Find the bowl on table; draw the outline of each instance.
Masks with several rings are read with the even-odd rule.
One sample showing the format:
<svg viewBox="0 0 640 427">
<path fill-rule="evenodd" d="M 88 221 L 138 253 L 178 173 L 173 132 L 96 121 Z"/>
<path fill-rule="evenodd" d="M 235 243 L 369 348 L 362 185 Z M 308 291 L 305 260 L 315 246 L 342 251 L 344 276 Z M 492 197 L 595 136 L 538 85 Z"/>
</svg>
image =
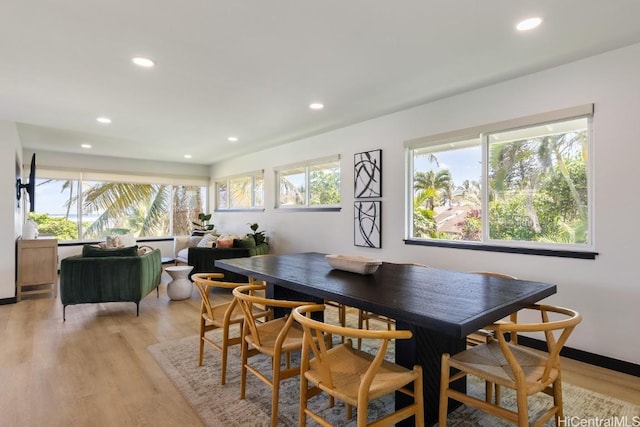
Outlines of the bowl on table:
<svg viewBox="0 0 640 427">
<path fill-rule="evenodd" d="M 360 256 L 345 255 L 339 254 L 332 254 L 330 255 L 326 255 L 325 257 L 330 266 L 335 269 L 357 273 L 365 275 L 374 273 L 382 263 L 382 261 L 378 259 L 374 259 Z"/>
</svg>

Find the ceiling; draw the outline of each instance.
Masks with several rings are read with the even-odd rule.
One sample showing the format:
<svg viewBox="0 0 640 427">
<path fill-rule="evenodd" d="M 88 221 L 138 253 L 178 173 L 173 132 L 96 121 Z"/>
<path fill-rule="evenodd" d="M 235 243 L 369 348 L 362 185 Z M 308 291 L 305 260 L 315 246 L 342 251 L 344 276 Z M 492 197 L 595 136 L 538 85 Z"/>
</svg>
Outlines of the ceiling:
<svg viewBox="0 0 640 427">
<path fill-rule="evenodd" d="M 322 0 L 192 0 L 185 2 L 162 0 L 3 0 L 0 16 L 0 120 L 16 121 L 23 147 L 29 149 L 206 164 L 317 134 L 392 112 L 627 45 L 640 42 L 640 0 L 561 0 L 519 1 L 509 0 Z M 533 16 L 543 17 L 542 26 L 530 32 L 515 31 L 516 21 Z M 130 62 L 133 56 L 149 57 L 157 63 L 153 69 L 141 69 Z M 308 108 L 310 102 L 322 102 L 326 108 L 317 112 Z M 98 116 L 108 116 L 113 122 L 107 125 L 96 122 Z M 238 142 L 228 142 L 228 136 L 237 136 Z M 80 144 L 90 144 L 93 148 L 83 149 Z"/>
</svg>

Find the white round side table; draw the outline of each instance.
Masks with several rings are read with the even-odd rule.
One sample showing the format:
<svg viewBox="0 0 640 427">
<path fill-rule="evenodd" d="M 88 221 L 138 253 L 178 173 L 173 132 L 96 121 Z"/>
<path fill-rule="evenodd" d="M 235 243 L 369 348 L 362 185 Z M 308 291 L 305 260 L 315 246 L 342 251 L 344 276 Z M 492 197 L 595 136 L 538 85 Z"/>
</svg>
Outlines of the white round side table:
<svg viewBox="0 0 640 427">
<path fill-rule="evenodd" d="M 171 300 L 183 300 L 191 297 L 192 291 L 192 284 L 188 277 L 189 274 L 193 268 L 193 266 L 171 266 L 164 269 L 171 276 L 172 280 L 167 285 L 167 294 Z"/>
</svg>

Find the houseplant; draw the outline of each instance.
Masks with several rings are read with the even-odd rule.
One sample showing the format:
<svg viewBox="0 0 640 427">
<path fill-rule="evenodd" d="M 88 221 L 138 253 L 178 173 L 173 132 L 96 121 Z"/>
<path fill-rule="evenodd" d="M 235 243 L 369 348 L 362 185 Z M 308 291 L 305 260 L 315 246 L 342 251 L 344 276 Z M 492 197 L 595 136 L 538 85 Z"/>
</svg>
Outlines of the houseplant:
<svg viewBox="0 0 640 427">
<path fill-rule="evenodd" d="M 256 245 L 257 246 L 263 243 L 266 243 L 266 240 L 265 231 L 257 231 L 259 227 L 260 226 L 256 223 L 248 223 L 249 226 L 253 233 L 248 233 L 247 236 L 250 236 L 254 238 Z"/>
<path fill-rule="evenodd" d="M 206 214 L 202 213 L 198 214 L 199 223 L 192 220 L 192 224 L 198 227 L 196 231 L 208 231 L 213 230 L 214 226 L 214 224 L 208 224 L 212 216 L 212 214 Z"/>
</svg>

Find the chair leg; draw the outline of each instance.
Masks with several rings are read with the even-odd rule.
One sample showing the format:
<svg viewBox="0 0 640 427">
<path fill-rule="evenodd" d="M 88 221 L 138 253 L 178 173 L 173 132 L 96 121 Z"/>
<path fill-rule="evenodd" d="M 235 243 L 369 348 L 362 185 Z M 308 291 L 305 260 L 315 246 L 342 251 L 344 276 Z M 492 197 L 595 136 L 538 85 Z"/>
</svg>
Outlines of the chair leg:
<svg viewBox="0 0 640 427">
<path fill-rule="evenodd" d="M 423 372 L 421 366 L 415 366 L 413 369 L 417 371 L 418 375 L 417 379 L 414 382 L 414 401 L 417 407 L 415 418 L 415 425 L 418 427 L 422 427 L 425 425 L 424 412 L 423 380 Z"/>
<path fill-rule="evenodd" d="M 448 406 L 448 396 L 447 392 L 449 385 L 449 377 L 450 373 L 449 362 L 450 355 L 446 353 L 442 355 L 441 368 L 440 393 L 439 412 L 439 416 L 438 427 L 446 427 Z"/>
<path fill-rule="evenodd" d="M 271 427 L 277 427 L 278 413 L 279 396 L 280 374 L 280 355 L 278 351 L 276 351 L 276 355 L 274 355 L 273 364 L 272 391 L 272 406 L 271 423 Z M 288 352 L 286 356 L 289 356 Z"/>
<path fill-rule="evenodd" d="M 241 357 L 242 361 L 241 366 L 241 389 L 240 398 L 243 399 L 245 398 L 246 383 L 247 369 L 246 364 L 247 366 L 248 352 L 248 344 L 244 338 L 243 334 L 242 340 L 242 344 Z"/>
<path fill-rule="evenodd" d="M 300 381 L 299 404 L 299 420 L 298 427 L 304 427 L 306 424 L 306 412 L 305 412 L 307 404 L 307 394 L 308 382 L 303 373 L 300 376 Z"/>
<path fill-rule="evenodd" d="M 527 398 L 526 390 L 521 388 L 516 390 L 517 400 L 518 422 L 519 427 L 529 427 L 528 406 L 528 402 Z"/>
<path fill-rule="evenodd" d="M 561 379 L 561 375 L 559 372 L 558 375 L 552 386 L 553 388 L 553 394 L 554 406 L 559 407 L 555 415 L 556 426 L 559 426 L 561 419 L 564 419 L 563 410 L 562 383 Z"/>
<path fill-rule="evenodd" d="M 203 366 L 203 358 L 204 344 L 205 326 L 206 322 L 204 318 L 201 316 L 200 328 L 200 332 L 199 353 L 199 366 Z"/>
<path fill-rule="evenodd" d="M 220 384 L 225 386 L 226 380 L 227 363 L 228 357 L 228 351 L 229 329 L 229 325 L 225 325 L 223 328 L 223 339 L 221 347 L 222 358 L 221 363 L 221 380 Z"/>
</svg>

